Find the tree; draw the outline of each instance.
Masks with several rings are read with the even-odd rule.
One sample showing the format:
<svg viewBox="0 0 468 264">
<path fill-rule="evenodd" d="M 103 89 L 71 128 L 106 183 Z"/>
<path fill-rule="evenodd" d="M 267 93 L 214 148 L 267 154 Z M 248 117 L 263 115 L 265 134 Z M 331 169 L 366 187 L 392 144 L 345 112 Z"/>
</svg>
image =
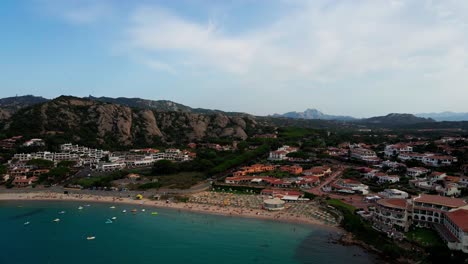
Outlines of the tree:
<svg viewBox="0 0 468 264">
<path fill-rule="evenodd" d="M 178 170 L 177 166 L 171 161 L 169 160 L 161 160 L 156 162 L 155 162 L 152 169 L 152 173 L 156 175 L 162 175 L 173 174 L 179 171 Z"/>
<path fill-rule="evenodd" d="M 0 176 L 2 174 L 6 174 L 7 172 L 7 167 L 4 165 L 0 165 Z"/>
<path fill-rule="evenodd" d="M 56 167 L 56 168 L 49 169 L 51 170 L 46 174 L 50 177 L 54 178 L 54 180 L 62 180 L 69 176 L 70 172 L 70 169 L 66 167 Z"/>
<path fill-rule="evenodd" d="M 57 165 L 57 167 L 67 167 L 69 168 L 75 166 L 77 162 L 76 161 L 64 160 L 62 161 L 60 161 Z"/>
<path fill-rule="evenodd" d="M 54 166 L 54 162 L 49 160 L 41 159 L 34 159 L 30 160 L 25 164 L 35 166 L 41 169 L 45 169 L 52 168 Z"/>
</svg>

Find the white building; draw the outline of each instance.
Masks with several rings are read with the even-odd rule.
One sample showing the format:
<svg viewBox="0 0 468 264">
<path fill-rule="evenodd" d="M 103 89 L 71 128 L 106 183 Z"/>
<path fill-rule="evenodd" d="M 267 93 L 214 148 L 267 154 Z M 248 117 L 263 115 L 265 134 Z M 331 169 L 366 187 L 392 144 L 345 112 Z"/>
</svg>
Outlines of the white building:
<svg viewBox="0 0 468 264">
<path fill-rule="evenodd" d="M 431 170 L 421 167 L 414 167 L 412 168 L 408 168 L 406 174 L 406 175 L 414 178 L 427 175 L 430 171 Z"/>
<path fill-rule="evenodd" d="M 384 152 L 387 157 L 393 156 L 397 156 L 401 154 L 414 152 L 413 151 L 413 147 L 409 146 L 409 145 L 401 143 L 398 144 L 390 145 L 388 145 L 386 146 Z"/>
<path fill-rule="evenodd" d="M 374 223 L 378 223 L 390 229 L 397 227 L 403 231 L 408 231 L 410 225 L 410 221 L 408 219 L 410 214 L 408 210 L 409 206 L 406 199 L 382 199 L 377 201 L 377 205 L 374 213 L 373 218 Z"/>
<path fill-rule="evenodd" d="M 406 192 L 396 189 L 385 189 L 384 191 L 380 192 L 379 193 L 380 196 L 387 199 L 407 199 L 409 196 L 410 195 Z"/>
<path fill-rule="evenodd" d="M 436 229 L 441 237 L 446 242 L 448 247 L 453 250 L 460 250 L 465 253 L 468 253 L 468 209 L 456 209 L 446 213 L 443 216 L 443 225 L 439 225 Z"/>
<path fill-rule="evenodd" d="M 97 164 L 97 165 L 96 169 L 100 171 L 112 171 L 124 169 L 126 166 L 127 165 L 123 162 L 111 162 L 105 163 L 104 162 Z"/>
<path fill-rule="evenodd" d="M 449 166 L 457 162 L 457 158 L 455 157 L 450 156 L 446 155 L 431 155 L 433 156 L 428 156 L 423 158 L 422 161 L 424 164 L 435 167 L 445 166 Z"/>
<path fill-rule="evenodd" d="M 287 158 L 287 154 L 295 152 L 299 151 L 298 150 L 298 148 L 292 147 L 286 145 L 279 148 L 275 151 L 271 151 L 268 159 L 273 161 L 277 161 L 286 160 Z"/>
</svg>

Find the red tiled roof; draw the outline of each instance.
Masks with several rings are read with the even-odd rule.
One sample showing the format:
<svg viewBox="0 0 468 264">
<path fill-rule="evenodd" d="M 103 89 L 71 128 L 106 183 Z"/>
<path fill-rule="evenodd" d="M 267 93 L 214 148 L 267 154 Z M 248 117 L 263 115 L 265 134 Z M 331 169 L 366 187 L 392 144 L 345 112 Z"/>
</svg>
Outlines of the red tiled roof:
<svg viewBox="0 0 468 264">
<path fill-rule="evenodd" d="M 448 218 L 455 224 L 465 232 L 468 232 L 468 210 L 462 209 L 460 209 L 455 211 L 449 212 L 447 214 Z"/>
<path fill-rule="evenodd" d="M 464 206 L 467 204 L 466 203 L 463 199 L 455 198 L 448 197 L 435 195 L 422 194 L 418 197 L 414 198 L 414 201 L 418 202 L 434 204 L 451 207 L 459 207 Z"/>
<path fill-rule="evenodd" d="M 382 199 L 377 201 L 377 203 L 383 206 L 388 207 L 395 208 L 404 209 L 407 207 L 407 203 L 406 199 L 403 199 L 392 198 L 388 199 Z"/>
</svg>

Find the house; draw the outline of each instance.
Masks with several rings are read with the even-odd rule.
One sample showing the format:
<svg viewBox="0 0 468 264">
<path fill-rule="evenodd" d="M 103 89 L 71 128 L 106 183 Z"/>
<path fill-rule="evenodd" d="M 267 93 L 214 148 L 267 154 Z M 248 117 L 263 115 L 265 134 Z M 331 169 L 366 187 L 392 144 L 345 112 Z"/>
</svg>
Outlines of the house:
<svg viewBox="0 0 468 264">
<path fill-rule="evenodd" d="M 291 147 L 286 145 L 283 146 L 279 148 L 275 151 L 270 152 L 268 160 L 277 161 L 286 160 L 287 158 L 287 154 L 295 152 L 299 151 L 297 150 L 299 149 L 295 147 Z"/>
<path fill-rule="evenodd" d="M 299 177 L 297 181 L 295 182 L 298 187 L 307 189 L 317 185 L 321 182 L 320 181 L 319 177 L 313 176 L 305 176 L 303 177 Z"/>
<path fill-rule="evenodd" d="M 377 171 L 378 170 L 374 170 L 366 174 L 364 174 L 364 177 L 368 179 L 376 179 L 379 184 L 390 183 L 395 183 L 399 181 L 399 176 L 393 175 L 387 175 L 386 173 Z"/>
<path fill-rule="evenodd" d="M 443 196 L 435 195 L 422 194 L 412 199 L 411 200 L 413 212 L 413 223 L 418 226 L 423 227 L 429 227 L 433 224 L 438 224 L 443 223 L 443 213 L 467 205 L 463 199 L 447 197 Z"/>
<path fill-rule="evenodd" d="M 268 165 L 262 164 L 255 164 L 251 166 L 242 167 L 241 170 L 237 171 L 233 173 L 233 176 L 244 176 L 248 174 L 260 173 L 264 172 L 273 171 L 275 170 L 276 166 L 267 164 Z"/>
<path fill-rule="evenodd" d="M 290 190 L 274 189 L 263 189 L 260 194 L 265 196 L 269 196 L 281 198 L 284 196 L 294 196 L 303 197 L 304 193 L 299 191 Z"/>
<path fill-rule="evenodd" d="M 373 218 L 374 226 L 377 222 L 380 230 L 385 231 L 395 228 L 399 229 L 403 231 L 408 231 L 410 224 L 409 218 L 410 214 L 408 210 L 409 205 L 406 199 L 392 198 L 387 199 L 383 199 L 377 200 L 374 214 L 372 220 Z"/>
<path fill-rule="evenodd" d="M 354 159 L 366 162 L 372 164 L 377 164 L 380 160 L 377 156 L 375 152 L 369 149 L 361 148 L 353 148 L 350 150 L 351 154 L 351 158 Z"/>
<path fill-rule="evenodd" d="M 301 174 L 303 172 L 303 168 L 302 167 L 297 165 L 292 165 L 294 166 L 282 166 L 280 167 L 280 171 L 287 172 L 291 174 L 296 175 Z"/>
<path fill-rule="evenodd" d="M 413 151 L 413 147 L 407 144 L 402 143 L 398 143 L 398 144 L 391 145 L 387 145 L 385 148 L 384 153 L 386 157 L 395 156 L 397 156 L 401 154 L 414 152 Z"/>
<path fill-rule="evenodd" d="M 141 176 L 137 174 L 133 173 L 131 173 L 127 175 L 127 178 L 131 180 L 137 180 L 141 178 Z"/>
<path fill-rule="evenodd" d="M 358 181 L 350 179 L 339 179 L 332 183 L 331 185 L 332 189 L 338 192 L 349 193 L 357 193 L 365 195 L 369 193 L 368 189 L 370 188 L 366 185 Z"/>
<path fill-rule="evenodd" d="M 463 208 L 459 209 L 455 209 L 443 214 L 442 221 L 442 225 L 436 225 L 436 230 L 444 241 L 446 242 L 448 247 L 453 250 L 460 250 L 465 253 L 468 253 L 468 210 Z"/>
<path fill-rule="evenodd" d="M 433 156 L 428 156 L 423 158 L 422 162 L 427 165 L 429 166 L 436 167 L 445 166 L 449 166 L 457 162 L 457 158 L 455 157 L 450 156 L 446 155 L 431 155 Z"/>
<path fill-rule="evenodd" d="M 386 189 L 383 191 L 378 193 L 382 198 L 389 199 L 405 199 L 409 198 L 409 194 L 406 192 L 400 190 L 394 189 Z"/>
<path fill-rule="evenodd" d="M 124 162 L 102 162 L 98 164 L 97 165 L 96 169 L 100 171 L 112 171 L 124 169 L 126 167 L 126 163 Z"/>
<path fill-rule="evenodd" d="M 433 171 L 430 175 L 429 174 L 426 178 L 431 181 L 433 182 L 440 181 L 444 180 L 447 176 L 446 173 L 434 171 L 434 173 Z"/>
<path fill-rule="evenodd" d="M 27 176 L 16 176 L 12 182 L 12 184 L 16 187 L 26 187 L 31 185 L 35 182 L 39 180 L 38 179 L 37 177 L 33 177 L 27 178 Z"/>
<path fill-rule="evenodd" d="M 45 146 L 45 142 L 42 139 L 34 138 L 32 139 L 31 139 L 23 143 L 23 146 L 27 147 L 38 146 Z"/>
<path fill-rule="evenodd" d="M 302 171 L 302 174 L 306 176 L 312 176 L 321 177 L 326 176 L 331 174 L 332 172 L 331 168 L 326 166 L 315 166 L 317 167 L 313 167 L 310 169 Z"/>
<path fill-rule="evenodd" d="M 423 176 L 427 175 L 430 171 L 430 170 L 423 167 L 412 167 L 407 169 L 406 175 L 414 178 Z"/>
<path fill-rule="evenodd" d="M 435 155 L 436 154 L 430 153 L 403 153 L 398 156 L 398 158 L 399 160 L 404 161 L 414 160 L 422 162 L 425 157 L 427 157 Z"/>
</svg>

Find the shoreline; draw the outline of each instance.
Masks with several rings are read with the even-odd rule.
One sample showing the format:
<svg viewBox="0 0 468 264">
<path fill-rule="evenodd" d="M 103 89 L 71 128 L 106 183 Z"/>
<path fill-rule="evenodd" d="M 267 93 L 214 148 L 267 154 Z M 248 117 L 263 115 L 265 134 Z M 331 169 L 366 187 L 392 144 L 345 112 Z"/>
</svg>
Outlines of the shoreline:
<svg viewBox="0 0 468 264">
<path fill-rule="evenodd" d="M 228 206 L 219 206 L 206 204 L 175 202 L 166 203 L 165 201 L 155 200 L 151 200 L 144 198 L 141 200 L 137 200 L 129 198 L 124 198 L 109 196 L 104 196 L 84 194 L 61 194 L 57 193 L 30 192 L 26 193 L 0 193 L 0 201 L 53 201 L 76 202 L 102 203 L 113 204 L 121 204 L 139 206 L 147 206 L 155 208 L 160 208 L 205 214 L 218 215 L 228 217 L 238 217 L 279 222 L 286 223 L 310 225 L 328 229 L 342 234 L 346 232 L 339 227 L 325 224 L 317 220 L 301 216 L 296 216 L 289 214 L 285 211 L 268 211 L 260 209 L 241 208 Z"/>
</svg>

